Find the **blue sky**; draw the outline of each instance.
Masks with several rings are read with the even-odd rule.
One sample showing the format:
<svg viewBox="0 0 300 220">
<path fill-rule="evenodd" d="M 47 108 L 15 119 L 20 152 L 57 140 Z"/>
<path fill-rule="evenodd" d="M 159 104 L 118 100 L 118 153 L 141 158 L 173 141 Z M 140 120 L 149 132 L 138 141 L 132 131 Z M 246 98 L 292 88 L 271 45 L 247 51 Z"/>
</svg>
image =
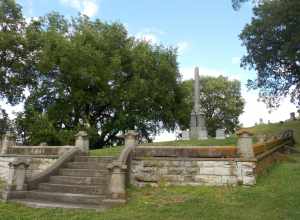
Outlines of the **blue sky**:
<svg viewBox="0 0 300 220">
<path fill-rule="evenodd" d="M 238 75 L 240 79 L 248 78 L 247 74 L 239 68 L 238 60 L 245 52 L 238 38 L 238 35 L 246 23 L 250 21 L 252 13 L 250 4 L 245 4 L 240 11 L 236 12 L 231 8 L 231 0 L 209 0 L 204 1 L 188 0 L 132 0 L 128 1 L 112 0 L 17 0 L 23 6 L 25 16 L 30 17 L 40 16 L 54 10 L 60 12 L 68 17 L 73 16 L 77 16 L 79 11 L 88 15 L 94 19 L 99 18 L 106 21 L 118 21 L 126 25 L 131 35 L 143 38 L 150 39 L 156 43 L 179 47 L 179 61 L 181 69 L 187 69 L 197 65 L 206 69 L 219 70 L 227 74 Z"/>
<path fill-rule="evenodd" d="M 239 79 L 242 83 L 242 92 L 246 101 L 245 112 L 241 115 L 240 120 L 245 126 L 250 126 L 259 121 L 259 118 L 263 118 L 266 123 L 269 119 L 272 122 L 288 119 L 289 113 L 296 110 L 295 106 L 289 103 L 287 99 L 283 100 L 282 106 L 278 110 L 274 111 L 270 114 L 263 103 L 257 102 L 257 92 L 253 91 L 247 91 L 245 84 L 248 78 L 255 78 L 255 73 L 244 70 L 239 65 L 239 60 L 245 52 L 245 48 L 241 46 L 241 42 L 238 37 L 245 24 L 251 21 L 252 11 L 252 5 L 247 3 L 238 11 L 234 11 L 231 6 L 231 0 L 132 0 L 128 1 L 122 0 L 17 0 L 17 2 L 23 6 L 23 13 L 27 18 L 41 16 L 52 11 L 57 11 L 68 17 L 75 16 L 80 12 L 89 16 L 93 19 L 98 18 L 104 21 L 112 22 L 117 21 L 123 23 L 127 28 L 130 35 L 156 43 L 160 43 L 170 46 L 178 47 L 179 51 L 178 62 L 183 79 L 189 79 L 193 77 L 193 70 L 195 66 L 199 66 L 200 70 L 200 74 L 207 75 L 217 76 L 221 74 L 233 79 Z M 14 110 L 18 110 L 22 107 L 18 106 Z"/>
</svg>

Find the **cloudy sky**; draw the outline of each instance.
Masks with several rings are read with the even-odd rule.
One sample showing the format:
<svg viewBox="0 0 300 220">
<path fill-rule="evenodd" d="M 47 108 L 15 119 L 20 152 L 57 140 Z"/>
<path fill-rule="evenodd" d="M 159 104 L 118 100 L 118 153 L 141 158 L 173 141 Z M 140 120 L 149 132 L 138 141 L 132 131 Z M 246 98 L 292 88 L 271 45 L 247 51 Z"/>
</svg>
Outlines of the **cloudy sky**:
<svg viewBox="0 0 300 220">
<path fill-rule="evenodd" d="M 221 74 L 233 79 L 240 79 L 243 85 L 242 92 L 246 102 L 245 113 L 241 115 L 240 119 L 244 126 L 250 126 L 257 122 L 262 118 L 266 121 L 274 122 L 287 119 L 290 112 L 296 111 L 296 107 L 287 100 L 283 100 L 282 106 L 277 110 L 269 113 L 264 104 L 257 101 L 257 92 L 253 91 L 248 92 L 245 86 L 247 79 L 255 77 L 255 73 L 240 68 L 239 61 L 245 51 L 238 36 L 242 29 L 251 19 L 252 13 L 250 4 L 245 4 L 239 12 L 234 11 L 231 6 L 231 0 L 132 0 L 128 1 L 122 0 L 17 0 L 17 2 L 23 6 L 23 11 L 26 17 L 36 17 L 44 15 L 51 11 L 57 11 L 69 17 L 78 15 L 79 12 L 90 16 L 92 19 L 99 18 L 106 21 L 118 21 L 124 24 L 127 28 L 130 34 L 139 38 L 156 43 L 163 43 L 164 45 L 177 46 L 179 54 L 178 60 L 183 79 L 189 79 L 193 77 L 193 68 L 198 65 L 200 69 L 200 74 L 207 75 L 217 76 Z M 21 109 L 18 105 L 15 110 Z M 6 106 L 11 110 L 10 106 Z"/>
</svg>

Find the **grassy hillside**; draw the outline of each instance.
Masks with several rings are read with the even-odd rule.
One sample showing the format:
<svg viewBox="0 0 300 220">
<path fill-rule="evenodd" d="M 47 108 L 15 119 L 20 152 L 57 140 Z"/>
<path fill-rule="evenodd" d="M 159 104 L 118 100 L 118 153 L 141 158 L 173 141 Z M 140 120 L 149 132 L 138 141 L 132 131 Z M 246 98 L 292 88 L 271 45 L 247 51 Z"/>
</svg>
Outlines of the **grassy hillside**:
<svg viewBox="0 0 300 220">
<path fill-rule="evenodd" d="M 222 219 L 245 220 L 263 220 L 300 219 L 300 154 L 286 157 L 284 161 L 275 165 L 259 178 L 256 186 L 252 187 L 169 187 L 162 186 L 155 188 L 142 188 L 144 189 L 132 188 L 129 191 L 129 201 L 127 205 L 109 210 L 103 213 L 99 213 L 94 211 L 74 210 L 50 209 L 34 209 L 11 203 L 6 204 L 0 202 L 0 220 L 56 220 L 60 219 L 77 220 L 129 220 L 133 219 L 146 220 L 185 220 L 202 219 L 209 220 Z M 292 128 L 295 132 L 296 139 L 300 144 L 300 122 L 289 122 L 284 124 L 261 125 L 250 129 L 257 133 L 277 133 L 282 130 Z M 121 147 L 91 151 L 96 155 L 106 155 L 115 154 L 121 150 Z"/>
<path fill-rule="evenodd" d="M 282 123 L 265 124 L 256 126 L 251 128 L 248 128 L 255 134 L 278 134 L 278 133 L 287 129 L 291 129 L 294 130 L 294 136 L 298 147 L 300 143 L 300 122 L 299 120 L 297 121 L 290 121 Z"/>
<path fill-rule="evenodd" d="M 293 129 L 294 131 L 295 139 L 298 145 L 300 145 L 300 121 L 291 121 L 289 122 L 284 122 L 283 124 L 279 123 L 259 125 L 254 127 L 249 128 L 255 135 L 260 134 L 266 134 L 271 135 L 276 134 L 287 129 Z M 179 141 L 157 142 L 156 143 L 142 144 L 146 146 L 148 145 L 155 146 L 219 146 L 236 145 L 237 139 L 235 135 L 231 137 L 227 138 L 224 140 L 217 140 L 211 138 L 207 140 L 201 140 Z M 114 156 L 118 155 L 124 147 L 114 147 L 112 148 L 107 148 L 95 150 L 90 150 L 90 155 L 95 156 Z"/>
<path fill-rule="evenodd" d="M 202 219 L 209 220 L 222 219 L 245 220 L 274 220 L 289 219 L 293 220 L 300 219 L 300 156 L 292 156 L 282 163 L 274 165 L 265 175 L 258 179 L 257 185 L 253 187 L 166 187 L 162 186 L 157 188 L 130 189 L 129 194 L 129 202 L 127 205 L 109 210 L 103 213 L 98 213 L 93 211 L 75 210 L 49 209 L 34 209 L 11 203 L 6 204 L 0 202 L 0 220 L 58 220 L 62 219 L 75 220 L 130 220 L 134 219 L 145 220 L 185 220 Z"/>
</svg>

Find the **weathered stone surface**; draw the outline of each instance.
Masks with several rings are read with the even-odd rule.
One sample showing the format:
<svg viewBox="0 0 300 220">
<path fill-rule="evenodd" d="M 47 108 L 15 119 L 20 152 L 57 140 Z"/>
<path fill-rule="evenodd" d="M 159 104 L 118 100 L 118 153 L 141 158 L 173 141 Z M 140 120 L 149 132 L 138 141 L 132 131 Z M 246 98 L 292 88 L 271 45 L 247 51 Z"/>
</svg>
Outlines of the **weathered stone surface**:
<svg viewBox="0 0 300 220">
<path fill-rule="evenodd" d="M 30 177 L 35 174 L 39 173 L 44 170 L 51 166 L 57 159 L 53 158 L 32 158 L 32 159 L 26 173 L 27 173 L 27 177 Z M 9 168 L 9 163 L 13 161 L 19 157 L 14 156 L 8 157 L 10 156 L 0 156 L 0 178 L 6 181 L 8 180 Z"/>
<path fill-rule="evenodd" d="M 190 140 L 190 133 L 187 129 L 186 131 L 182 131 L 181 135 L 182 135 L 181 139 L 184 140 Z"/>
<path fill-rule="evenodd" d="M 216 139 L 225 139 L 225 129 L 217 129 L 216 132 Z"/>
<path fill-rule="evenodd" d="M 152 185 L 156 185 L 162 180 L 165 184 L 180 185 L 213 185 L 217 186 L 224 185 L 237 185 L 240 183 L 247 185 L 251 185 L 255 184 L 255 162 L 246 162 L 230 160 L 226 161 L 214 160 L 201 161 L 184 159 L 180 160 L 169 160 L 166 158 L 151 160 L 152 159 L 139 160 L 133 160 L 131 171 L 132 176 L 131 181 L 132 184 L 138 186 L 143 186 L 148 184 Z"/>
</svg>

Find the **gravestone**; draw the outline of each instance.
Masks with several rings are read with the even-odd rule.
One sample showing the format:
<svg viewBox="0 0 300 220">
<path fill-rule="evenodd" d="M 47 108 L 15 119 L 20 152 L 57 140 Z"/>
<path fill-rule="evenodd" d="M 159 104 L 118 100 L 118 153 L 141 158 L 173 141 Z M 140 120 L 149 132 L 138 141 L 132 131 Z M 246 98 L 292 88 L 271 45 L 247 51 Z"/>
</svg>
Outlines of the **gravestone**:
<svg viewBox="0 0 300 220">
<path fill-rule="evenodd" d="M 298 116 L 298 120 L 300 120 L 300 108 L 298 111 L 297 109 Z"/>
<path fill-rule="evenodd" d="M 207 134 L 207 129 L 206 129 L 204 113 L 200 105 L 200 91 L 201 89 L 200 84 L 199 69 L 197 66 L 195 69 L 194 89 L 194 94 L 193 101 L 194 105 L 193 109 L 191 113 L 190 124 L 190 139 L 194 139 L 198 140 L 207 139 L 208 135 Z"/>
<path fill-rule="evenodd" d="M 291 112 L 290 115 L 290 120 L 296 120 L 295 112 Z"/>
<path fill-rule="evenodd" d="M 225 129 L 217 129 L 216 132 L 216 139 L 225 139 Z"/>
<path fill-rule="evenodd" d="M 184 140 L 189 140 L 189 132 L 187 129 L 186 131 L 182 131 L 182 135 L 181 139 Z"/>
<path fill-rule="evenodd" d="M 259 122 L 260 125 L 264 123 L 262 117 L 261 119 L 260 117 Z"/>
</svg>

